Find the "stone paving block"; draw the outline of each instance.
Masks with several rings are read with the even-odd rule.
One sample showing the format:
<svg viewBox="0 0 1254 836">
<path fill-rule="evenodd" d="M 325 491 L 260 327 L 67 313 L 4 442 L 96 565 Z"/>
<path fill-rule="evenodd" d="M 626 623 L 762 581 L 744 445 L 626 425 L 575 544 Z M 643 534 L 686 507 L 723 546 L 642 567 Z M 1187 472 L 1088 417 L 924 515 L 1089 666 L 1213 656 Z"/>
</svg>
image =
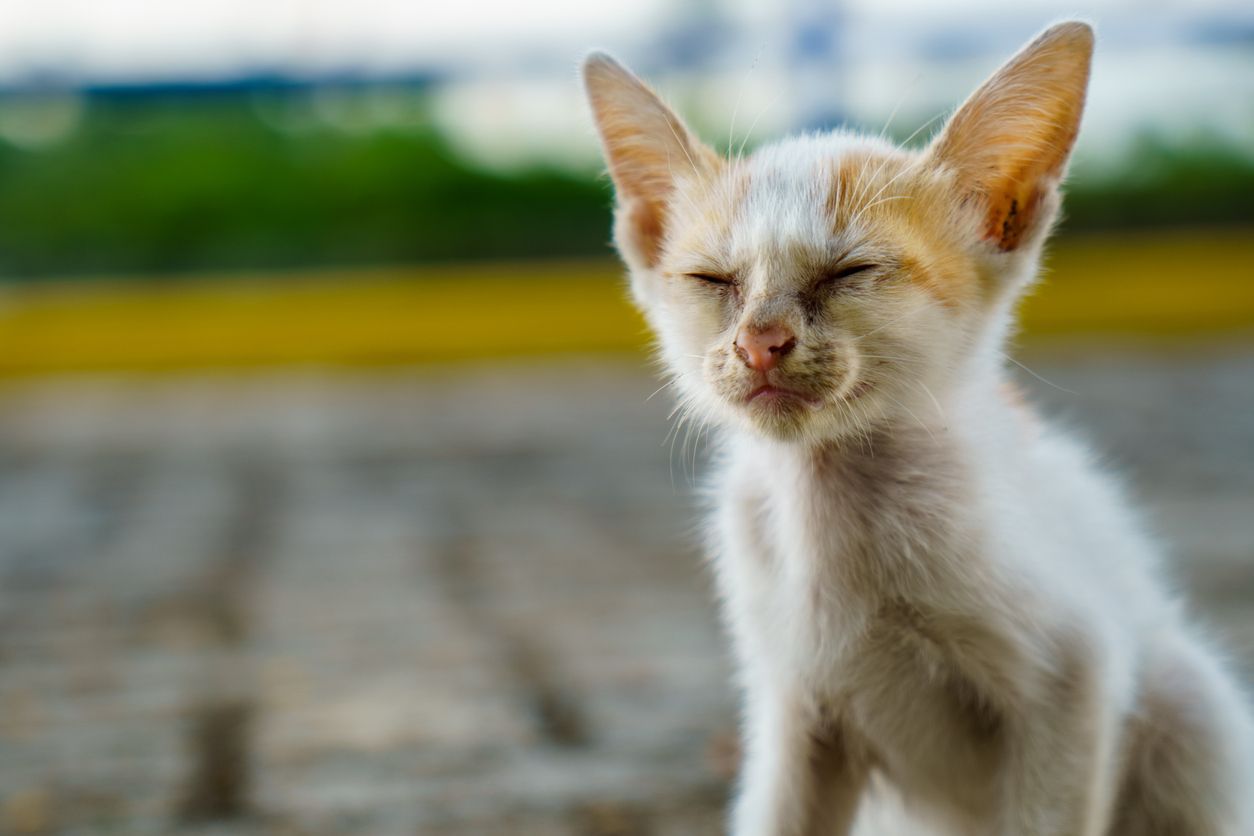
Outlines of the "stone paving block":
<svg viewBox="0 0 1254 836">
<path fill-rule="evenodd" d="M 735 757 L 735 695 L 695 525 L 706 462 L 698 446 L 669 443 L 668 401 L 646 368 L 591 361 L 482 369 L 147 379 L 69 379 L 9 385 L 0 392 L 0 833 L 243 834 L 710 834 L 719 833 Z M 1071 351 L 1027 357 L 1023 383 L 1046 410 L 1079 427 L 1120 471 L 1174 555 L 1172 574 L 1246 674 L 1254 674 L 1254 392 L 1254 349 L 1229 345 L 1201 352 Z"/>
</svg>

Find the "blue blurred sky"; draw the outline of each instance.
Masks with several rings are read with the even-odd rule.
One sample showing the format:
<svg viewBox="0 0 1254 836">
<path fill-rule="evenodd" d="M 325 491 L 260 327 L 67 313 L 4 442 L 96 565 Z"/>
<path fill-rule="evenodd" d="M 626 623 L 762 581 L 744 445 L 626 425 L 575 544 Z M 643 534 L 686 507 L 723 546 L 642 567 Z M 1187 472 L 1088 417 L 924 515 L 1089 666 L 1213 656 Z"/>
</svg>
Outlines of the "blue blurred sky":
<svg viewBox="0 0 1254 836">
<path fill-rule="evenodd" d="M 1082 155 L 1117 154 L 1128 139 L 1146 128 L 1171 136 L 1210 131 L 1254 147 L 1254 4 L 1229 0 L 1092 0 L 1067 6 L 1030 0 L 1007 5 L 1003 0 L 852 0 L 845 2 L 722 0 L 599 2 L 560 0 L 437 2 L 433 0 L 225 0 L 161 3 L 144 0 L 30 0 L 0 4 L 0 86 L 9 90 L 58 89 L 69 95 L 82 86 L 243 83 L 265 79 L 304 84 L 350 79 L 402 79 L 434 90 L 437 117 L 466 153 L 492 163 L 568 161 L 587 166 L 596 159 L 572 73 L 581 54 L 592 46 L 608 48 L 651 77 L 716 139 L 750 130 L 764 134 L 849 120 L 877 131 L 894 110 L 894 128 L 910 130 L 959 98 L 1024 40 L 1050 21 L 1079 14 L 1098 25 L 1100 45 Z M 74 103 L 63 95 L 53 116 L 0 115 L 0 136 L 40 135 L 38 123 L 72 125 Z M 379 120 L 399 109 L 379 106 Z"/>
</svg>

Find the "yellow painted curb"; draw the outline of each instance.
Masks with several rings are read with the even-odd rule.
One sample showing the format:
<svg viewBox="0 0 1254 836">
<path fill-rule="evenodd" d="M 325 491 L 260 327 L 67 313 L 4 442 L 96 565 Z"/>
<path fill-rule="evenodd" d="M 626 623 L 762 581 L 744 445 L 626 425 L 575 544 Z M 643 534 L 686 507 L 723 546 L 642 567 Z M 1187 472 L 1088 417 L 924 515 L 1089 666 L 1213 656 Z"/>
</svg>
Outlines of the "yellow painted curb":
<svg viewBox="0 0 1254 836">
<path fill-rule="evenodd" d="M 378 366 L 579 353 L 640 352 L 648 343 L 643 323 L 627 301 L 620 268 L 609 261 L 352 270 L 206 277 L 196 279 L 64 282 L 46 285 L 0 287 L 0 377 L 83 371 L 169 371 L 305 364 Z M 1244 230 L 1069 239 L 1051 250 L 1045 282 L 1024 305 L 1025 337 L 1080 334 L 1181 335 L 1254 330 L 1254 234 Z"/>
</svg>

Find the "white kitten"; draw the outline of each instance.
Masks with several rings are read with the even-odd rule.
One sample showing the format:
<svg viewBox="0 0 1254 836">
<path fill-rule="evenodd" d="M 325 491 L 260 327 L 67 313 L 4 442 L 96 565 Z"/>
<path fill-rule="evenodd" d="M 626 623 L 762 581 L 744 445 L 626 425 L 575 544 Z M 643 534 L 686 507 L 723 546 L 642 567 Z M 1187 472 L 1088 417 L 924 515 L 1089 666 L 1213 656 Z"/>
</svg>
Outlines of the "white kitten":
<svg viewBox="0 0 1254 836">
<path fill-rule="evenodd" d="M 630 270 L 634 295 L 659 337 L 660 351 L 688 410 L 722 428 L 725 452 L 714 514 L 715 565 L 745 689 L 746 759 L 732 830 L 750 836 L 859 832 L 1159 836 L 1254 833 L 1254 775 L 1245 709 L 1233 684 L 1156 578 L 1154 550 L 1116 491 L 1076 443 L 1039 422 L 1008 385 L 1001 353 L 1016 302 L 1033 277 L 1059 202 L 1058 189 L 1083 109 L 1093 40 L 1089 26 L 1070 22 L 1047 30 L 982 86 L 922 153 L 842 132 L 784 140 L 743 159 L 724 159 L 699 141 L 649 89 L 610 58 L 594 53 L 583 67 L 586 85 L 617 193 L 616 243 Z"/>
</svg>

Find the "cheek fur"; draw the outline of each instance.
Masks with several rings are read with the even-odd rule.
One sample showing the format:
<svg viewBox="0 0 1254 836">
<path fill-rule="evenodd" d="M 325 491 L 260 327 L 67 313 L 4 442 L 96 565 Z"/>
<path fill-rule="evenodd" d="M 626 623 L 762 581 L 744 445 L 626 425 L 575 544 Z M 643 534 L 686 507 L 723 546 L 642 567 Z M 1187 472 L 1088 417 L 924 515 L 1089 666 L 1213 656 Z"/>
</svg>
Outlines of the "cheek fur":
<svg viewBox="0 0 1254 836">
<path fill-rule="evenodd" d="M 705 356 L 725 348 L 729 350 L 734 338 L 734 328 L 738 318 L 739 304 L 733 292 L 729 290 L 720 290 L 697 287 L 676 288 L 674 296 L 675 340 L 682 344 L 684 353 L 691 359 Z"/>
</svg>

